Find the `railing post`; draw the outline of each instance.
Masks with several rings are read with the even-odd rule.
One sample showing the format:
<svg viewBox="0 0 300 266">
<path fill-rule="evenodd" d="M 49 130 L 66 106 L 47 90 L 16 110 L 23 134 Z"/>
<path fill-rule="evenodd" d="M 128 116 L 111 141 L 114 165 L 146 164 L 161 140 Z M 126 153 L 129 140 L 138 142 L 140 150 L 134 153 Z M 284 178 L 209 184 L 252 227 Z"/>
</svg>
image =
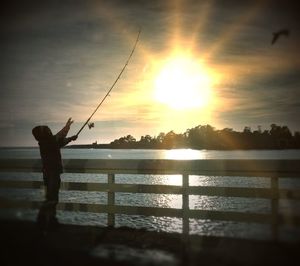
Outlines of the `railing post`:
<svg viewBox="0 0 300 266">
<path fill-rule="evenodd" d="M 183 221 L 183 234 L 184 238 L 187 238 L 189 234 L 189 196 L 188 192 L 189 184 L 189 175 L 187 174 L 183 174 L 182 177 L 182 185 L 183 189 L 182 200 Z"/>
<path fill-rule="evenodd" d="M 113 185 L 115 184 L 115 174 L 110 174 L 112 173 L 108 174 L 108 188 L 109 186 L 108 195 L 108 215 L 107 213 L 108 221 L 107 219 L 108 226 L 114 226 L 115 224 L 115 215 L 113 211 L 113 209 L 115 205 L 115 193 L 113 189 Z"/>
<path fill-rule="evenodd" d="M 272 196 L 271 205 L 272 227 L 272 239 L 274 240 L 278 240 L 278 214 L 279 196 L 278 187 L 279 189 L 278 181 L 279 181 L 277 176 L 272 176 L 271 179 L 271 184 Z"/>
</svg>

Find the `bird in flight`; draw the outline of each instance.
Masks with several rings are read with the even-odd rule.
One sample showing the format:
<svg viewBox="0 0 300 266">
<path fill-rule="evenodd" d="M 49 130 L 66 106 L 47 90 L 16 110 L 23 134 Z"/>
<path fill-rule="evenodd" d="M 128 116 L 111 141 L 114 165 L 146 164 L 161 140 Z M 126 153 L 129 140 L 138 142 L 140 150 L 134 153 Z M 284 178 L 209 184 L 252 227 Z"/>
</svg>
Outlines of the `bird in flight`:
<svg viewBox="0 0 300 266">
<path fill-rule="evenodd" d="M 273 36 L 271 44 L 273 45 L 278 39 L 281 35 L 283 35 L 287 37 L 289 36 L 290 32 L 288 29 L 282 29 L 273 33 Z"/>
</svg>

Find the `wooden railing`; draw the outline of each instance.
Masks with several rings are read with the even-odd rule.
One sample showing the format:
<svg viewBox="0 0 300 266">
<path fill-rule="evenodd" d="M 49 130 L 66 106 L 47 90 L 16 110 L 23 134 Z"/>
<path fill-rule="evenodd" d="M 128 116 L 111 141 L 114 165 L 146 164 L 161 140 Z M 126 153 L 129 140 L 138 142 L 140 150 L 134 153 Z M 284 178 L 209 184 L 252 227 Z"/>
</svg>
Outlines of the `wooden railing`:
<svg viewBox="0 0 300 266">
<path fill-rule="evenodd" d="M 64 171 L 71 173 L 103 173 L 108 175 L 107 183 L 94 183 L 62 182 L 61 189 L 66 190 L 94 191 L 107 192 L 107 204 L 60 203 L 57 208 L 63 210 L 104 213 L 108 213 L 108 225 L 115 226 L 115 214 L 178 217 L 183 219 L 183 235 L 189 235 L 189 219 L 205 219 L 270 224 L 274 240 L 278 238 L 278 227 L 284 224 L 290 224 L 295 227 L 300 226 L 300 214 L 279 214 L 279 199 L 300 200 L 300 189 L 279 189 L 279 178 L 300 178 L 300 160 L 119 160 L 93 159 L 89 160 L 79 159 L 64 160 Z M 256 213 L 229 211 L 199 210 L 189 208 L 189 195 L 198 195 L 232 197 L 262 198 L 271 200 L 271 213 Z M 115 196 L 116 192 L 139 193 L 172 194 L 182 195 L 182 209 L 155 207 L 122 206 L 115 204 Z M 240 176 L 266 177 L 270 178 L 270 187 L 264 188 L 230 187 L 198 186 L 189 186 L 189 175 L 222 176 Z M 155 175 L 174 174 L 182 176 L 182 186 L 166 185 L 124 184 L 115 183 L 115 174 L 151 174 Z M 26 159 L 9 159 L 0 161 L 0 172 L 41 172 L 41 161 Z M 43 181 L 24 181 L 0 180 L 0 188 L 31 188 L 38 189 L 43 188 Z M 41 202 L 8 201 L 2 198 L 0 202 L 0 208 L 38 208 Z"/>
</svg>

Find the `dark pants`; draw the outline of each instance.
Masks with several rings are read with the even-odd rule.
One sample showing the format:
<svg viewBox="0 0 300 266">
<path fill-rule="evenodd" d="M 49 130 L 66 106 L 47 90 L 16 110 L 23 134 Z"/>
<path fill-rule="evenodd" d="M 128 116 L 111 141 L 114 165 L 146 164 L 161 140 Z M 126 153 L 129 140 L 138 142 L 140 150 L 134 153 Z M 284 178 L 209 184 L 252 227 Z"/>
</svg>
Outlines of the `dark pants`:
<svg viewBox="0 0 300 266">
<path fill-rule="evenodd" d="M 46 195 L 45 196 L 45 200 L 40 208 L 38 215 L 37 220 L 38 225 L 43 228 L 46 228 L 57 225 L 58 222 L 56 216 L 56 205 L 58 204 L 59 196 L 59 192 L 61 180 L 60 177 L 60 173 L 48 173 L 44 172 L 43 176 L 45 188 Z"/>
</svg>

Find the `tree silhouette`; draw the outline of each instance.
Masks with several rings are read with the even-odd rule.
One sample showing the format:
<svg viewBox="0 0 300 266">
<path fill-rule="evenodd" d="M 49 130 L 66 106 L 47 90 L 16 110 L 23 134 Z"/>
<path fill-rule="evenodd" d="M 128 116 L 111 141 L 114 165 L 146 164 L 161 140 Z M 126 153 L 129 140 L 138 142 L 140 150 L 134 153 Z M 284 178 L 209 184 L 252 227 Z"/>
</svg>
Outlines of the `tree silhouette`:
<svg viewBox="0 0 300 266">
<path fill-rule="evenodd" d="M 270 130 L 262 130 L 262 126 L 258 126 L 256 130 L 252 131 L 250 126 L 245 126 L 242 132 L 235 131 L 231 128 L 225 128 L 217 131 L 212 125 L 198 125 L 195 127 L 187 129 L 184 133 L 177 134 L 172 130 L 167 133 L 161 132 L 158 136 L 154 137 L 147 135 L 141 136 L 138 142 L 132 135 L 128 135 L 115 140 L 105 147 L 114 148 L 134 148 L 157 149 L 191 148 L 196 149 L 273 149 L 296 148 L 300 148 L 300 132 L 297 132 L 293 135 L 287 126 L 280 126 L 273 123 L 270 126 Z M 100 143 L 95 146 L 102 147 Z"/>
</svg>

